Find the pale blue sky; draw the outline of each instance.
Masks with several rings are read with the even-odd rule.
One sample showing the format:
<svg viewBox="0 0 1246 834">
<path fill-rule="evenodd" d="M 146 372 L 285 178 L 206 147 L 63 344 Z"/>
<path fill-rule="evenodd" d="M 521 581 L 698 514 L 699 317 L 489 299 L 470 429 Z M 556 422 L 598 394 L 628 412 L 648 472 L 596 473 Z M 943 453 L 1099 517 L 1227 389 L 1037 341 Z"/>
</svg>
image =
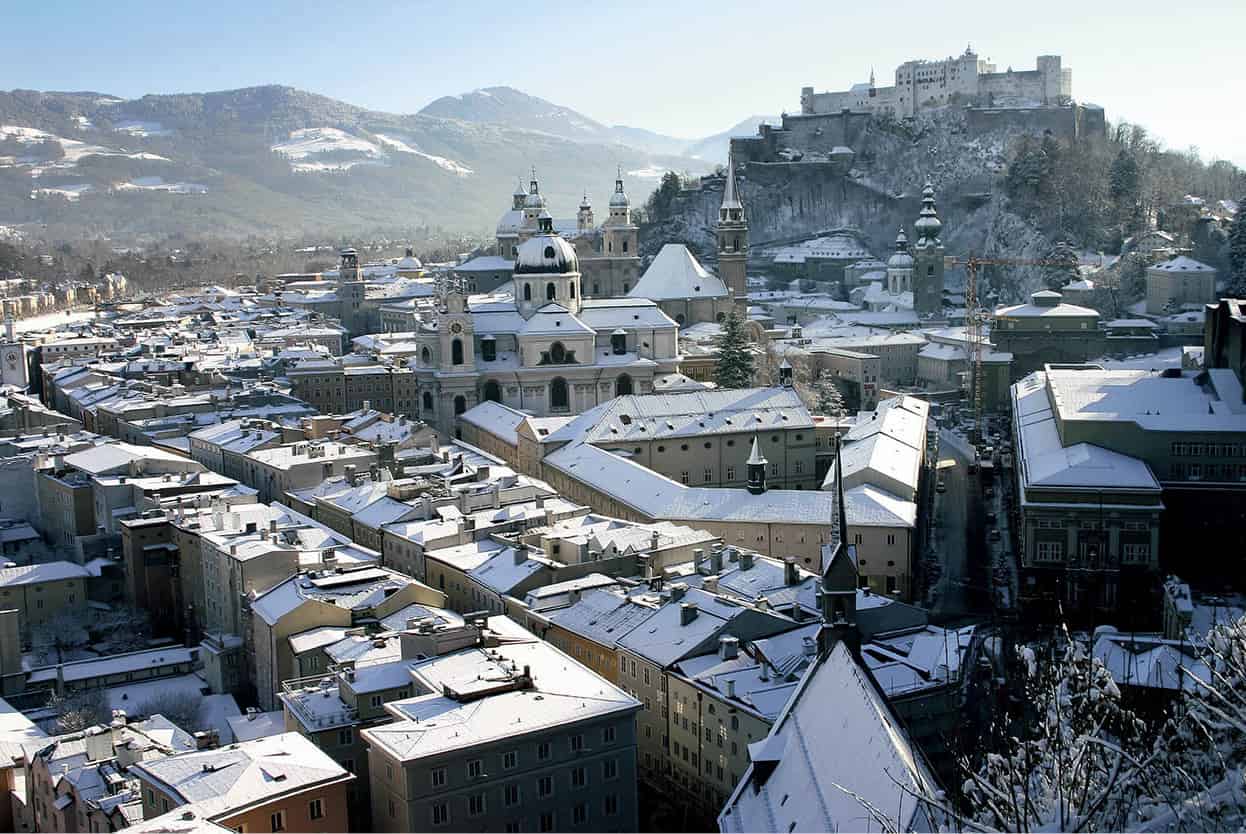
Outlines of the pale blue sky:
<svg viewBox="0 0 1246 834">
<path fill-rule="evenodd" d="M 1002 67 L 1031 68 L 1037 53 L 1059 53 L 1073 70 L 1074 97 L 1104 105 L 1110 118 L 1142 122 L 1172 147 L 1199 146 L 1207 157 L 1227 157 L 1246 167 L 1246 0 L 1128 0 L 1039 0 L 1022 4 L 893 0 L 886 3 L 636 0 L 627 3 L 548 0 L 425 3 L 366 0 L 339 2 L 187 2 L 7 0 L 3 13 L 5 41 L 0 87 L 96 91 L 131 97 L 150 92 L 192 92 L 280 82 L 377 109 L 411 113 L 440 96 L 503 83 L 579 110 L 600 121 L 691 137 L 717 132 L 750 115 L 796 109 L 801 85 L 834 90 L 866 78 L 872 65 L 883 84 L 896 64 L 910 57 L 937 57 L 960 53 L 968 42 Z"/>
</svg>

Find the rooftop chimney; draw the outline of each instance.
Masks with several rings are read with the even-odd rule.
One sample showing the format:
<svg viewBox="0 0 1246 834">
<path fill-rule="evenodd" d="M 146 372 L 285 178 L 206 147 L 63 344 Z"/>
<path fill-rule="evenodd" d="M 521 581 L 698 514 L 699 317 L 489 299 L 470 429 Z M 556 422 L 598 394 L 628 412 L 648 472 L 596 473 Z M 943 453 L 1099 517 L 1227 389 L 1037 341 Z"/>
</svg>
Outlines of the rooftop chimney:
<svg viewBox="0 0 1246 834">
<path fill-rule="evenodd" d="M 735 698 L 735 679 L 730 678 L 725 681 L 726 689 L 726 697 L 730 699 Z"/>
<path fill-rule="evenodd" d="M 710 558 L 710 572 L 715 575 L 721 574 L 723 567 L 723 549 L 721 544 L 715 544 L 711 547 Z"/>
<path fill-rule="evenodd" d="M 726 660 L 733 659 L 738 656 L 739 641 L 737 637 L 729 635 L 722 635 L 719 639 L 719 658 Z"/>
<path fill-rule="evenodd" d="M 754 559 L 754 555 L 751 551 L 745 550 L 739 551 L 739 561 L 741 570 L 749 570 L 753 567 Z"/>
<path fill-rule="evenodd" d="M 786 585 L 796 585 L 800 583 L 799 569 L 794 558 L 790 557 L 784 560 L 784 576 Z"/>
<path fill-rule="evenodd" d="M 695 620 L 699 612 L 697 603 L 692 602 L 680 603 L 680 626 L 686 626 Z"/>
<path fill-rule="evenodd" d="M 681 582 L 672 584 L 670 589 L 671 595 L 671 599 L 674 601 L 679 601 L 683 599 L 687 590 L 687 585 Z"/>
</svg>

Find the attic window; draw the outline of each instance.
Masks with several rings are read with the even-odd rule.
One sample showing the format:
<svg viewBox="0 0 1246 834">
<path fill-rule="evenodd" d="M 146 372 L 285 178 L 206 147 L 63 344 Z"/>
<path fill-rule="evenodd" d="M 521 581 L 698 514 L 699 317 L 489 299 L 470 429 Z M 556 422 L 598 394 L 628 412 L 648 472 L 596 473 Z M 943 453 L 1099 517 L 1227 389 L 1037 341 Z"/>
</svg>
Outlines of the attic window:
<svg viewBox="0 0 1246 834">
<path fill-rule="evenodd" d="M 551 246 L 546 246 L 543 254 L 545 259 L 553 259 L 555 256 L 555 249 Z"/>
</svg>

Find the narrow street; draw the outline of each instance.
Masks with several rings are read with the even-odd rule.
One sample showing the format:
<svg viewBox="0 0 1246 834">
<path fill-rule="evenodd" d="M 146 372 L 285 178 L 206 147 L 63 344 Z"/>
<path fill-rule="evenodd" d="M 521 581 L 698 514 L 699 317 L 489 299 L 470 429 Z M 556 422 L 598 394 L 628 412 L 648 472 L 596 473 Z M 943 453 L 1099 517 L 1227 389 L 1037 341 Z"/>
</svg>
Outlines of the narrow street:
<svg viewBox="0 0 1246 834">
<path fill-rule="evenodd" d="M 953 462 L 938 469 L 937 477 L 945 483 L 945 493 L 935 495 L 935 528 L 932 540 L 941 573 L 933 591 L 932 618 L 938 623 L 952 625 L 979 618 L 991 609 L 987 591 L 988 573 L 985 569 L 982 508 L 977 478 L 968 474 L 969 454 L 965 441 L 944 430 L 940 435 L 940 460 Z"/>
</svg>

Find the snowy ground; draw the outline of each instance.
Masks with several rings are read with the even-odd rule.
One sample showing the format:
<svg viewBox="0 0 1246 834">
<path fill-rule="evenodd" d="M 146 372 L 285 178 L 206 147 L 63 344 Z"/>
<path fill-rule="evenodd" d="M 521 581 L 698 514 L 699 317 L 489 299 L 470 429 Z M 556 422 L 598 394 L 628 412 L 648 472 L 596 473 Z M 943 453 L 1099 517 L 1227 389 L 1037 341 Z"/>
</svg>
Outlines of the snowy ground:
<svg viewBox="0 0 1246 834">
<path fill-rule="evenodd" d="M 296 130 L 291 133 L 289 139 L 272 146 L 272 150 L 286 157 L 294 171 L 309 172 L 345 170 L 360 164 L 383 164 L 391 151 L 419 156 L 458 176 L 466 176 L 473 173 L 472 169 L 456 161 L 424 152 L 395 136 L 376 134 L 380 145 L 336 128 L 321 127 Z M 352 159 L 317 160 L 319 154 L 342 151 L 359 154 L 360 158 Z"/>
<path fill-rule="evenodd" d="M 46 329 L 64 324 L 88 321 L 95 317 L 94 311 L 88 310 L 71 312 L 67 315 L 65 311 L 60 311 L 22 319 L 15 321 L 15 331 L 24 332 Z"/>
</svg>

